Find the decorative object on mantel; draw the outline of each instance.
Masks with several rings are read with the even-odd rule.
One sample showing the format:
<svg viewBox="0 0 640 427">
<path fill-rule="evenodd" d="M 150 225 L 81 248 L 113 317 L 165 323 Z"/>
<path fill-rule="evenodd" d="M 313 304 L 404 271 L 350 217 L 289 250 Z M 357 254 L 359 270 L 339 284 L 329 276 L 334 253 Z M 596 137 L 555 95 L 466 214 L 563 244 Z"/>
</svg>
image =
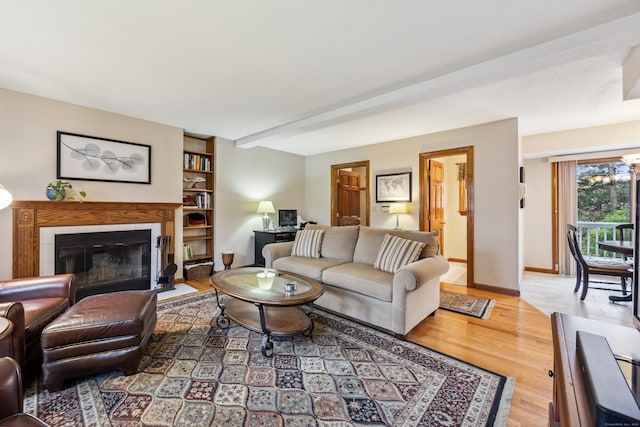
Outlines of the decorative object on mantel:
<svg viewBox="0 0 640 427">
<path fill-rule="evenodd" d="M 71 192 L 67 193 L 68 190 L 73 190 L 72 184 L 66 181 L 58 180 L 50 182 L 47 186 L 46 191 L 46 195 L 49 200 L 60 201 L 65 199 L 70 200 L 75 200 L 75 196 Z M 80 203 L 83 203 L 86 196 L 86 191 L 76 191 L 75 193 L 78 195 Z"/>
<path fill-rule="evenodd" d="M 12 195 L 11 194 L 4 186 L 0 184 L 0 209 L 3 209 L 7 207 L 12 203 L 13 199 Z"/>
</svg>

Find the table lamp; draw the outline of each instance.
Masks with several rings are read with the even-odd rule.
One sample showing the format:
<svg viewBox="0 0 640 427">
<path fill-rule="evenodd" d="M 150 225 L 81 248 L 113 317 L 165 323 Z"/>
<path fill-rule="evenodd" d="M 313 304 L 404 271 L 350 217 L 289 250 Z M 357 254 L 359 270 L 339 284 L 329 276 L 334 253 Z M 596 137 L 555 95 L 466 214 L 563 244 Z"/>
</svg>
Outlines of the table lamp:
<svg viewBox="0 0 640 427">
<path fill-rule="evenodd" d="M 394 229 L 399 230 L 400 230 L 399 223 L 399 214 L 403 214 L 407 213 L 407 209 L 406 204 L 402 203 L 394 203 L 390 205 L 389 209 L 389 213 L 392 214 L 396 214 L 396 225 Z"/>
<path fill-rule="evenodd" d="M 13 199 L 11 194 L 5 187 L 0 184 L 0 209 L 3 209 L 7 207 L 11 204 Z"/>
<path fill-rule="evenodd" d="M 262 213 L 265 215 L 262 217 L 263 229 L 265 231 L 269 230 L 269 225 L 270 219 L 268 215 L 270 213 L 274 213 L 275 211 L 274 207 L 271 201 L 261 201 L 258 206 L 257 213 Z"/>
</svg>

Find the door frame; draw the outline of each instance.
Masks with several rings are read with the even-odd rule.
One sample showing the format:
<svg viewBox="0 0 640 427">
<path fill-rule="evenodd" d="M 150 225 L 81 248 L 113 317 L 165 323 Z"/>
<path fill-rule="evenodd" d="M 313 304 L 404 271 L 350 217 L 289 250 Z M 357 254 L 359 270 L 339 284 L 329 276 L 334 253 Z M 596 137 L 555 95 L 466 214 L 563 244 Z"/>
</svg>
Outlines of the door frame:
<svg viewBox="0 0 640 427">
<path fill-rule="evenodd" d="M 466 155 L 466 167 L 465 174 L 467 189 L 466 237 L 467 241 L 467 287 L 471 288 L 475 287 L 474 276 L 474 175 L 474 153 L 473 146 L 467 146 L 421 153 L 419 155 L 419 195 L 420 199 L 419 214 L 419 222 L 420 230 L 427 230 L 427 221 L 425 219 L 429 211 L 429 203 L 428 162 L 432 159 L 457 155 Z"/>
<path fill-rule="evenodd" d="M 337 226 L 338 193 L 336 189 L 338 181 L 338 174 L 340 169 L 359 168 L 364 167 L 366 175 L 365 190 L 365 206 L 361 206 L 361 210 L 366 209 L 366 220 L 364 225 L 369 226 L 370 222 L 370 193 L 369 189 L 370 175 L 370 163 L 368 159 L 364 161 L 350 162 L 341 164 L 331 165 L 331 182 L 330 186 L 331 190 L 331 210 L 330 214 L 332 226 Z M 363 182 L 362 179 L 360 182 L 362 187 Z"/>
</svg>

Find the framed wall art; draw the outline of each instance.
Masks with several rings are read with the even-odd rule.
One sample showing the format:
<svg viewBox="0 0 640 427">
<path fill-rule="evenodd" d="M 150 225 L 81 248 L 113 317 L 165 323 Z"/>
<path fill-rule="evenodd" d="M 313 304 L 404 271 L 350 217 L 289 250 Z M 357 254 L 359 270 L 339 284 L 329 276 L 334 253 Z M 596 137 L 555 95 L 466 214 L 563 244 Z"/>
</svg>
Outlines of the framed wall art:
<svg viewBox="0 0 640 427">
<path fill-rule="evenodd" d="M 405 172 L 403 173 L 388 174 L 380 175 L 376 175 L 376 202 L 411 202 L 411 172 Z"/>
<path fill-rule="evenodd" d="M 57 179 L 73 179 L 80 180 L 151 184 L 151 146 L 147 145 L 65 132 L 57 131 Z"/>
</svg>

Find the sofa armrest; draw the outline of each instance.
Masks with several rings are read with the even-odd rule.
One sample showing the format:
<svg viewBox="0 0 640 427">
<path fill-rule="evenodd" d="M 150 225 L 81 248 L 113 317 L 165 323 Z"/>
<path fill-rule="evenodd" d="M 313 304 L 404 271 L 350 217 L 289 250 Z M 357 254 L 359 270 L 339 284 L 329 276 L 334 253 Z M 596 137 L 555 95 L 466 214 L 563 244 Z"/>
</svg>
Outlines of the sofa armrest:
<svg viewBox="0 0 640 427">
<path fill-rule="evenodd" d="M 76 282 L 74 274 L 57 274 L 57 275 L 16 279 L 4 281 L 0 281 L 0 302 L 19 301 L 27 300 L 37 298 L 68 298 L 71 305 L 75 304 L 76 290 Z"/>
<path fill-rule="evenodd" d="M 439 255 L 432 257 L 424 258 L 412 263 L 406 265 L 401 268 L 394 274 L 393 283 L 394 288 L 399 287 L 407 291 L 411 291 L 435 278 L 444 275 L 449 269 L 449 264 L 445 257 Z"/>
<path fill-rule="evenodd" d="M 23 398 L 22 381 L 20 375 L 19 365 L 12 359 L 8 357 L 2 357 L 0 360 L 0 402 L 3 402 L 0 406 L 0 421 L 14 414 L 22 412 L 23 408 Z"/>
<path fill-rule="evenodd" d="M 294 241 L 288 242 L 272 243 L 265 245 L 262 250 L 262 254 L 265 260 L 265 267 L 272 268 L 273 262 L 279 258 L 285 257 L 291 255 L 291 251 L 293 247 Z"/>
<path fill-rule="evenodd" d="M 12 357 L 23 370 L 25 366 L 25 317 L 23 305 L 19 302 L 8 302 L 6 303 L 0 303 L 0 317 L 4 317 L 13 323 L 13 329 L 11 333 L 10 338 L 6 338 L 0 341 L 0 357 Z"/>
</svg>

